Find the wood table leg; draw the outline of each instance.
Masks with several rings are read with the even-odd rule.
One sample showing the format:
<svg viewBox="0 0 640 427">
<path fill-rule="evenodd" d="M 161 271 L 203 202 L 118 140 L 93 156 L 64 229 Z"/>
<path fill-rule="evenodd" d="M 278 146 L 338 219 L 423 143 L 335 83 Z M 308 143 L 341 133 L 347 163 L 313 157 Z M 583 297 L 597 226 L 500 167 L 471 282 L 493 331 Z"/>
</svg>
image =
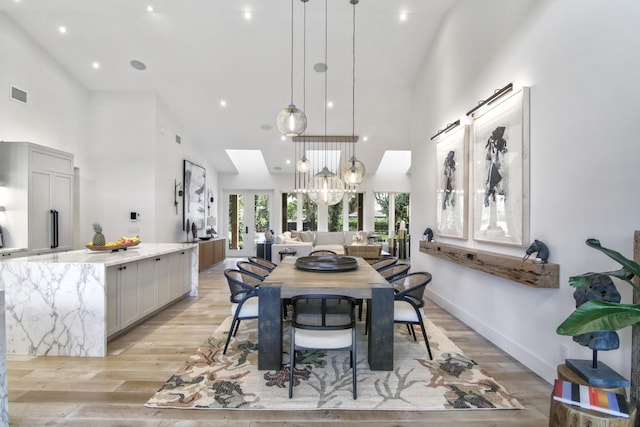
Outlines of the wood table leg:
<svg viewBox="0 0 640 427">
<path fill-rule="evenodd" d="M 380 370 L 389 371 L 393 370 L 393 353 L 394 347 L 393 343 L 394 317 L 394 295 L 393 288 L 389 283 L 372 285 L 372 296 L 368 310 L 371 321 L 368 336 L 368 356 L 369 366 L 371 370 Z"/>
<path fill-rule="evenodd" d="M 281 296 L 281 290 L 280 286 L 275 286 L 264 283 L 259 287 L 259 307 L 258 330 L 258 370 L 280 370 L 282 362 L 282 319 Z"/>
</svg>

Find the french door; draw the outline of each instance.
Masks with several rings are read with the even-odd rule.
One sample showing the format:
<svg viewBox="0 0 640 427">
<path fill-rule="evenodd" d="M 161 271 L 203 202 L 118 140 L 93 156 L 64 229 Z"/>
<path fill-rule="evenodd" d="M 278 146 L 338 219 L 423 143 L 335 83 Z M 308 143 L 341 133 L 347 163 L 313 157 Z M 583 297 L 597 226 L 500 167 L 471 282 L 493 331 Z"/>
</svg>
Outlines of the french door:
<svg viewBox="0 0 640 427">
<path fill-rule="evenodd" d="M 225 202 L 226 222 L 228 233 L 228 256 L 232 257 L 255 256 L 258 241 L 264 240 L 264 233 L 271 228 L 272 192 L 260 191 L 227 191 L 225 195 Z"/>
</svg>

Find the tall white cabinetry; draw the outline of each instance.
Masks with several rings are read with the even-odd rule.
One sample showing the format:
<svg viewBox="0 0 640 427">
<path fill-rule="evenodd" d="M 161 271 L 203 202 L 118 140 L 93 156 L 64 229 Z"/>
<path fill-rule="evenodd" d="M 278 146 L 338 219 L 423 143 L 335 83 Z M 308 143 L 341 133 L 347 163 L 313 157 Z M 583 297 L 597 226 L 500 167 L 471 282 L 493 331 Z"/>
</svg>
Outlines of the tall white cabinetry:
<svg viewBox="0 0 640 427">
<path fill-rule="evenodd" d="M 27 247 L 29 254 L 37 254 L 49 252 L 71 250 L 73 243 L 73 205 L 74 155 L 28 142 L 4 142 L 0 143 L 0 183 L 7 191 L 7 199 L 5 203 L 7 223 L 3 228 L 4 245 L 8 247 Z"/>
</svg>

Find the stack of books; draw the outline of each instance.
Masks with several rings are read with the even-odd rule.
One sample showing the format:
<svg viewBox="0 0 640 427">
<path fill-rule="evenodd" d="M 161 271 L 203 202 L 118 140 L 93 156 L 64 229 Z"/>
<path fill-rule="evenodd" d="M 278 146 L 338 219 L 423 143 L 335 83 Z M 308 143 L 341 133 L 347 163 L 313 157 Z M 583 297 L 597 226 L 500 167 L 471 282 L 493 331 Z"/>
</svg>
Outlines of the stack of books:
<svg viewBox="0 0 640 427">
<path fill-rule="evenodd" d="M 586 385 L 581 385 L 566 381 L 559 380 L 555 380 L 553 395 L 553 399 L 568 404 L 578 406 L 582 408 L 596 411 L 620 417 L 629 418 L 629 406 L 625 396 L 621 394 L 611 391 Z"/>
</svg>

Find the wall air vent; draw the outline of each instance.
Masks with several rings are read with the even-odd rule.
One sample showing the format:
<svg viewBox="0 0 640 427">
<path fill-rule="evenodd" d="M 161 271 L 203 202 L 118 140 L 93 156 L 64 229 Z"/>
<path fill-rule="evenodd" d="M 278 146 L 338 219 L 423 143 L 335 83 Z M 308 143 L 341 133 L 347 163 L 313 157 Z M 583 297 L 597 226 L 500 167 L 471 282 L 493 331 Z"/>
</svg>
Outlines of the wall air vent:
<svg viewBox="0 0 640 427">
<path fill-rule="evenodd" d="M 24 104 L 27 104 L 27 92 L 20 89 L 14 86 L 11 86 L 11 91 L 10 95 L 11 99 Z"/>
<path fill-rule="evenodd" d="M 176 134 L 175 139 L 176 143 L 181 144 L 181 136 L 180 136 Z"/>
</svg>

